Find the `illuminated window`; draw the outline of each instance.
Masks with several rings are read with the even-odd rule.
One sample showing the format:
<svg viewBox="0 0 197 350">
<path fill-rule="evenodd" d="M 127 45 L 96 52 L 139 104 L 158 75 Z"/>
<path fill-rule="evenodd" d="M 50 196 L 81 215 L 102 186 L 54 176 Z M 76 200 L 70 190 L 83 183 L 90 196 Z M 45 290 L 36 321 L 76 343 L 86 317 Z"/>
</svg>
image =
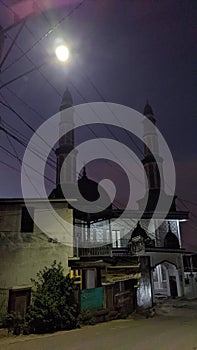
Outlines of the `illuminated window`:
<svg viewBox="0 0 197 350">
<path fill-rule="evenodd" d="M 163 265 L 161 265 L 161 270 L 162 280 L 165 281 L 166 281 L 166 273 L 165 269 Z"/>
<path fill-rule="evenodd" d="M 112 247 L 115 248 L 119 248 L 121 247 L 120 230 L 112 230 Z"/>
</svg>

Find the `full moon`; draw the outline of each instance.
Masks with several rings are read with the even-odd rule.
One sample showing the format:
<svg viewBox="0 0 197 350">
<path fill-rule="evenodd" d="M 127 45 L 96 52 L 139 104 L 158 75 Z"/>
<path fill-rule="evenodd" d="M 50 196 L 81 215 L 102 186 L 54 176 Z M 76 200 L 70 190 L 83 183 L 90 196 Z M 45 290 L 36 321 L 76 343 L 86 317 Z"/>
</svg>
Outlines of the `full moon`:
<svg viewBox="0 0 197 350">
<path fill-rule="evenodd" d="M 57 57 L 59 61 L 64 62 L 68 60 L 69 56 L 69 52 L 68 48 L 64 45 L 59 45 L 61 46 L 57 46 L 57 48 L 55 50 L 56 57 Z"/>
</svg>

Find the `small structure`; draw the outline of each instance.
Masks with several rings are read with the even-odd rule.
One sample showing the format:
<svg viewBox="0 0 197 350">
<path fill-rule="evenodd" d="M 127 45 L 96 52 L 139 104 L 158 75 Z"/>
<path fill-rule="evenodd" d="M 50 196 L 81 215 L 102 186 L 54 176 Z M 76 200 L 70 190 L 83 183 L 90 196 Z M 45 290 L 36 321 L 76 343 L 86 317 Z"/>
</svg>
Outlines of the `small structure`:
<svg viewBox="0 0 197 350">
<path fill-rule="evenodd" d="M 65 274 L 69 274 L 68 261 L 68 257 L 73 255 L 73 250 L 72 241 L 73 233 L 71 229 L 67 235 L 67 245 L 62 242 L 62 232 L 60 232 L 54 221 L 54 230 L 50 227 L 50 232 L 54 231 L 54 235 L 43 233 L 34 223 L 33 217 L 40 217 L 43 221 L 49 209 L 46 200 L 29 200 L 29 211 L 27 209 L 23 199 L 0 199 L 0 254 L 1 258 L 0 271 L 0 302 L 2 306 L 2 313 L 13 312 L 20 313 L 23 317 L 30 302 L 32 283 L 31 279 L 36 277 L 37 273 L 46 266 L 49 267 L 54 261 L 61 262 L 65 270 Z M 64 218 L 72 224 L 73 216 L 72 209 L 68 208 L 66 200 L 52 200 L 51 203 L 57 214 Z M 29 215 L 30 210 L 32 216 Z"/>
</svg>

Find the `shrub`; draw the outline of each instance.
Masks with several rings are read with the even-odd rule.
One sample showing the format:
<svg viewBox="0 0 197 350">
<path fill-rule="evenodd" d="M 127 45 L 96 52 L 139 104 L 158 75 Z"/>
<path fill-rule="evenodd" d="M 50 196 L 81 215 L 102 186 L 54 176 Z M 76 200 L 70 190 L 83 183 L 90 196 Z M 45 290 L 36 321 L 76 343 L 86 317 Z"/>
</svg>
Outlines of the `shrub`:
<svg viewBox="0 0 197 350">
<path fill-rule="evenodd" d="M 8 334 L 12 333 L 15 335 L 19 335 L 23 332 L 25 325 L 25 323 L 23 318 L 21 315 L 14 312 L 11 312 L 6 315 L 4 319 L 4 325 L 8 330 Z"/>
<path fill-rule="evenodd" d="M 87 311 L 82 311 L 79 315 L 78 319 L 78 323 L 79 327 L 81 325 L 95 325 L 96 321 L 95 316 L 94 318 L 94 313 L 89 310 L 85 310 Z"/>
<path fill-rule="evenodd" d="M 62 264 L 57 264 L 55 260 L 50 268 L 45 267 L 44 269 L 37 274 L 37 280 L 33 280 L 34 284 L 36 288 L 33 292 L 33 296 L 32 305 L 27 313 L 26 320 L 29 326 L 29 331 L 32 333 L 46 333 L 61 330 L 68 330 L 74 328 L 76 328 L 77 324 L 78 310 L 75 298 L 76 287 L 73 280 L 68 275 L 64 276 Z"/>
</svg>

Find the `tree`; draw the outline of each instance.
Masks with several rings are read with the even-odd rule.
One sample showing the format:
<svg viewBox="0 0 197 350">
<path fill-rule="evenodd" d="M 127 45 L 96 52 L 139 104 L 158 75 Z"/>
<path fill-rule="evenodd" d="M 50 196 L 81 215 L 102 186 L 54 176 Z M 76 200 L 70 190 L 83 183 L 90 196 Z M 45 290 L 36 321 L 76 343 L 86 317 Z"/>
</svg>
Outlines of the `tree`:
<svg viewBox="0 0 197 350">
<path fill-rule="evenodd" d="M 36 288 L 33 294 L 32 306 L 30 308 L 27 314 L 27 320 L 29 327 L 29 331 L 33 333 L 43 333 L 52 332 L 60 330 L 66 330 L 76 328 L 77 323 L 78 311 L 75 295 L 76 287 L 72 279 L 68 276 L 70 275 L 64 276 L 62 264 L 57 265 L 55 260 L 50 268 L 45 267 L 44 269 L 37 274 L 37 280 L 33 280 Z"/>
</svg>

